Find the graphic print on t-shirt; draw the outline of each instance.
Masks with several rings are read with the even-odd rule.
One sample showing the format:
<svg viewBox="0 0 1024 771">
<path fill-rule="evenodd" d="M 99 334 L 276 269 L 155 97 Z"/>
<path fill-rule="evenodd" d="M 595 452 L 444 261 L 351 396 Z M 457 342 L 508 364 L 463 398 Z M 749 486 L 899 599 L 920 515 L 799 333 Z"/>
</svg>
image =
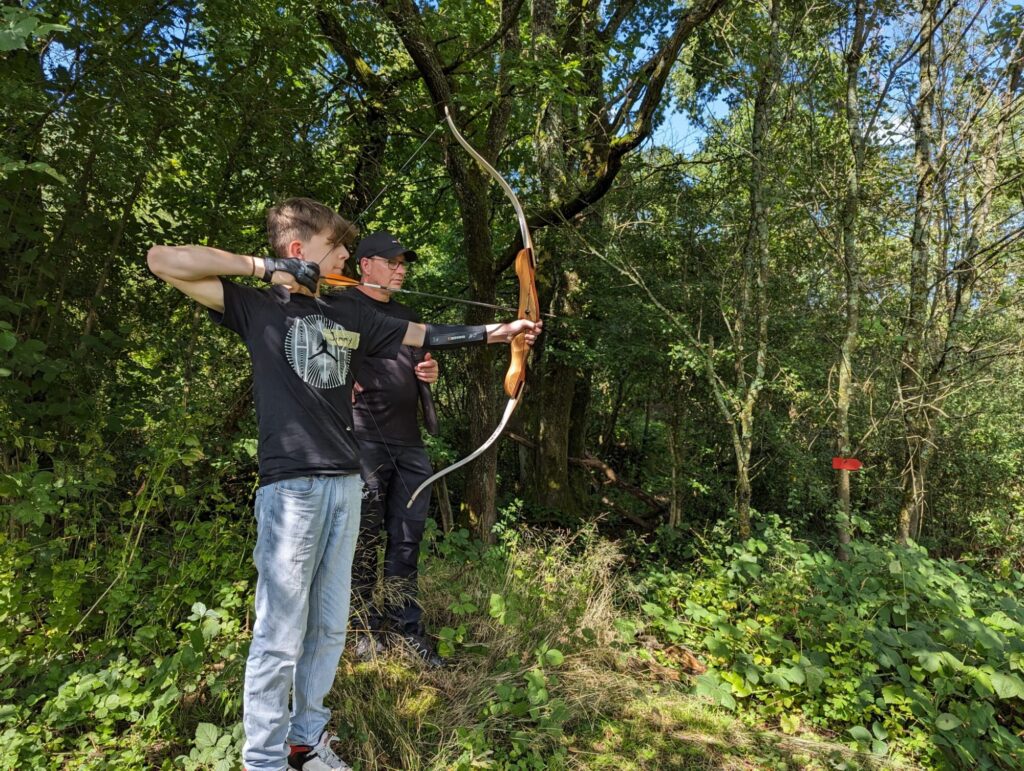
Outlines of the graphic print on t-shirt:
<svg viewBox="0 0 1024 771">
<path fill-rule="evenodd" d="M 338 333 L 345 332 L 344 327 L 322 315 L 311 315 L 296 320 L 288 331 L 284 343 L 287 360 L 295 372 L 306 383 L 318 389 L 331 389 L 339 387 L 345 383 L 348 374 L 351 352 L 337 343 L 344 338 Z"/>
</svg>

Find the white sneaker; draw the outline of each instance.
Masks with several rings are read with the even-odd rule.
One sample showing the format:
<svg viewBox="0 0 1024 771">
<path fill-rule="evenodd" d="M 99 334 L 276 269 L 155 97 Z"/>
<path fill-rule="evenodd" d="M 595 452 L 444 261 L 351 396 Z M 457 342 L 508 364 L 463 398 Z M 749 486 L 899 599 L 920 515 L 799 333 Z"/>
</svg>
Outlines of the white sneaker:
<svg viewBox="0 0 1024 771">
<path fill-rule="evenodd" d="M 311 747 L 300 745 L 292 745 L 288 762 L 291 769 L 301 769 L 301 771 L 351 771 L 351 767 L 341 760 L 335 752 L 331 749 L 330 744 L 338 740 L 338 737 L 331 735 L 326 729 L 321 735 L 317 744 Z"/>
</svg>

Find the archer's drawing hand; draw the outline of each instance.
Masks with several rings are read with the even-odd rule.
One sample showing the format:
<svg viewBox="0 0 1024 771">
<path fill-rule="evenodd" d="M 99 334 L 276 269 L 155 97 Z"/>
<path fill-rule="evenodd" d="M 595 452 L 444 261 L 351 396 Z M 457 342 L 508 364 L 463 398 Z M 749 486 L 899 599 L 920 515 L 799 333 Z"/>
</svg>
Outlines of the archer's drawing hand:
<svg viewBox="0 0 1024 771">
<path fill-rule="evenodd" d="M 290 284 L 294 281 L 311 292 L 316 293 L 320 274 L 318 264 L 294 258 L 281 258 L 269 257 L 264 259 L 265 266 L 264 281 L 275 284 Z"/>
<path fill-rule="evenodd" d="M 428 351 L 424 356 L 424 360 L 415 366 L 415 372 L 417 379 L 425 383 L 430 384 L 436 382 L 439 376 L 439 369 L 437 361 L 433 360 L 431 355 Z"/>
</svg>

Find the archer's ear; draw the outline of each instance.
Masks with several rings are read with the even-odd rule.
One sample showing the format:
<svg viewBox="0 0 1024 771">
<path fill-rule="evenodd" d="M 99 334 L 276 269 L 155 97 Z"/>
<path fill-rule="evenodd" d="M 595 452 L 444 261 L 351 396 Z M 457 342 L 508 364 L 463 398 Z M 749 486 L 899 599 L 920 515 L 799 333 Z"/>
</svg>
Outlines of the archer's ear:
<svg viewBox="0 0 1024 771">
<path fill-rule="evenodd" d="M 287 255 L 289 258 L 300 259 L 303 257 L 304 245 L 302 241 L 297 239 L 289 242 L 287 249 Z"/>
</svg>

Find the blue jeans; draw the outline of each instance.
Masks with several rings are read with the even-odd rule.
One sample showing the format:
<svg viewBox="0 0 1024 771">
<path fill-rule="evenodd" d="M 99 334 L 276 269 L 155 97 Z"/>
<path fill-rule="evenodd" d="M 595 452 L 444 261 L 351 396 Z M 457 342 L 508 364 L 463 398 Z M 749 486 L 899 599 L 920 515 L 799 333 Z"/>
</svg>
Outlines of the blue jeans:
<svg viewBox="0 0 1024 771">
<path fill-rule="evenodd" d="M 246 739 L 242 758 L 247 771 L 280 771 L 287 766 L 288 744 L 315 745 L 326 726 L 330 713 L 322 703 L 332 685 L 344 644 L 349 605 L 352 561 L 358 535 L 362 479 L 355 473 L 342 476 L 307 476 L 265 485 L 258 490 L 255 505 L 258 534 L 253 556 L 257 568 L 256 617 L 245 673 L 243 722 Z M 288 706 L 290 691 L 293 699 L 290 720 Z"/>
</svg>

